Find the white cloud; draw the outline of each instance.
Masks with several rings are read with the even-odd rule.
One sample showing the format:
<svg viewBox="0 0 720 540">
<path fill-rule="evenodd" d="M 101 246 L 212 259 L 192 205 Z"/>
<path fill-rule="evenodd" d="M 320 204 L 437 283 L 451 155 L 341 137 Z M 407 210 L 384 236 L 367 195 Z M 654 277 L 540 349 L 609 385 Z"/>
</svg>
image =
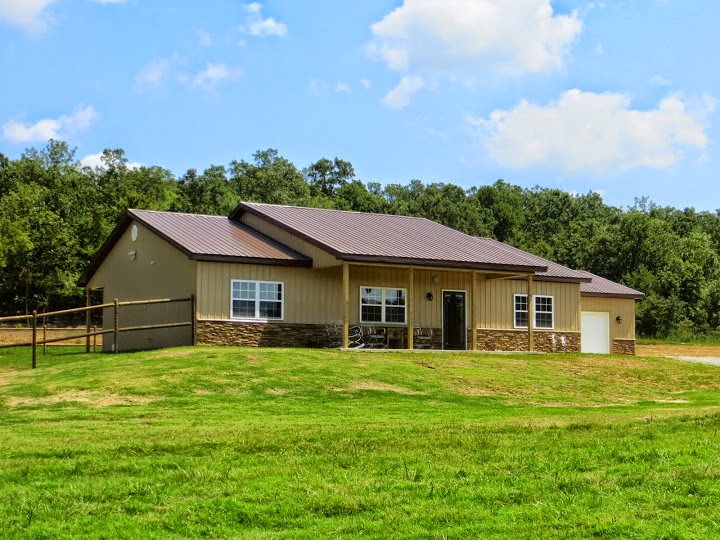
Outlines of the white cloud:
<svg viewBox="0 0 720 540">
<path fill-rule="evenodd" d="M 631 99 L 626 95 L 614 93 L 595 94 L 574 89 L 563 93 L 558 101 L 545 106 L 532 104 L 524 100 L 514 109 L 493 111 L 487 119 L 468 117 L 468 122 L 476 134 L 482 137 L 486 148 L 492 159 L 505 166 L 517 168 L 544 166 L 568 172 L 587 172 L 595 174 L 607 174 L 641 167 L 664 168 L 672 165 L 682 158 L 684 149 L 690 148 L 703 151 L 708 143 L 706 118 L 716 105 L 711 98 L 705 98 L 702 103 L 686 101 L 676 94 L 665 98 L 652 110 L 631 109 Z"/>
<path fill-rule="evenodd" d="M 346 83 L 342 82 L 338 82 L 335 88 L 336 92 L 341 93 L 351 93 L 351 90 L 350 86 Z"/>
<path fill-rule="evenodd" d="M 21 27 L 30 32 L 39 32 L 46 28 L 49 21 L 49 17 L 44 10 L 55 0 L 0 0 L 0 20 Z"/>
<path fill-rule="evenodd" d="M 191 86 L 198 88 L 209 89 L 226 80 L 237 78 L 241 74 L 239 69 L 230 67 L 222 63 L 208 63 L 205 68 L 197 73 L 189 79 Z"/>
<path fill-rule="evenodd" d="M 409 103 L 410 97 L 424 86 L 423 78 L 411 76 L 404 76 L 400 81 L 397 86 L 388 92 L 384 97 L 382 101 L 385 106 L 395 109 L 401 109 L 406 107 Z"/>
<path fill-rule="evenodd" d="M 368 79 L 366 78 L 362 78 L 360 81 L 361 85 L 365 90 L 369 90 L 372 86 L 372 82 Z"/>
<path fill-rule="evenodd" d="M 162 82 L 168 78 L 170 71 L 170 62 L 165 59 L 155 59 L 144 67 L 138 74 L 135 79 L 135 84 L 137 88 L 155 87 L 159 86 Z"/>
<path fill-rule="evenodd" d="M 668 79 L 660 75 L 655 75 L 649 79 L 649 83 L 654 86 L 665 87 L 672 86 L 672 82 Z"/>
<path fill-rule="evenodd" d="M 94 170 L 99 168 L 100 169 L 104 169 L 104 164 L 102 160 L 103 152 L 99 152 L 96 154 L 92 154 L 86 156 L 80 160 L 80 164 L 85 167 L 88 167 Z M 128 162 L 126 165 L 129 170 L 133 170 L 141 168 L 144 164 L 137 162 Z"/>
<path fill-rule="evenodd" d="M 366 47 L 371 55 L 384 61 L 389 69 L 402 72 L 452 74 L 482 71 L 488 71 L 506 74 L 518 74 L 558 69 L 562 67 L 571 45 L 582 29 L 582 23 L 575 12 L 569 15 L 555 15 L 549 0 L 404 0 L 403 4 L 372 26 L 373 39 Z"/>
<path fill-rule="evenodd" d="M 247 14 L 245 22 L 240 28 L 240 32 L 253 36 L 272 36 L 285 37 L 287 34 L 287 26 L 283 23 L 277 22 L 274 18 L 270 17 L 263 19 L 261 12 L 262 10 L 262 5 L 256 2 L 244 6 Z"/>
<path fill-rule="evenodd" d="M 62 115 L 57 118 L 42 119 L 33 124 L 26 124 L 12 119 L 3 125 L 2 132 L 4 139 L 14 142 L 44 142 L 50 139 L 62 139 L 89 128 L 93 121 L 99 118 L 99 114 L 90 106 L 78 106 L 71 115 Z"/>
</svg>

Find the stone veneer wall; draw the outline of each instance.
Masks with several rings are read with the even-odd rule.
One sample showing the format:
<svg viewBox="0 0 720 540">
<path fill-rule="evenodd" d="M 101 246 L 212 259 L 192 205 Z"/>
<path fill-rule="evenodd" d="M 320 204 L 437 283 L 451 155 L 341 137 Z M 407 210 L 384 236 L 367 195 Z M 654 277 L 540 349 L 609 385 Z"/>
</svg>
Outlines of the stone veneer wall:
<svg viewBox="0 0 720 540">
<path fill-rule="evenodd" d="M 203 345 L 256 346 L 263 347 L 322 347 L 329 344 L 324 324 L 262 323 L 199 320 L 197 324 L 197 343 Z M 478 349 L 496 351 L 528 351 L 528 331 L 478 329 Z M 534 331 L 535 351 L 544 352 L 562 352 L 560 336 L 565 336 L 567 341 L 565 352 L 580 352 L 580 332 L 564 332 Z M 407 329 L 400 327 L 390 327 L 387 332 L 392 338 L 391 345 L 395 347 L 405 347 L 407 343 Z M 635 340 L 615 339 L 613 343 L 613 354 L 634 354 Z M 442 328 L 433 328 L 432 348 L 438 350 L 442 349 Z M 472 342 L 471 338 L 472 332 L 468 331 L 468 346 Z M 553 350 L 552 334 L 555 334 L 556 342 Z"/>
<path fill-rule="evenodd" d="M 477 329 L 478 339 L 478 350 L 503 351 L 528 351 L 528 332 L 524 330 L 503 330 Z M 581 344 L 580 332 L 542 331 L 534 330 L 534 350 L 538 352 L 580 352 Z M 561 340 L 562 335 L 566 338 L 566 348 L 562 349 Z M 555 334 L 555 345 L 553 346 L 552 338 Z"/>
<path fill-rule="evenodd" d="M 273 347 L 321 347 L 326 345 L 328 341 L 325 325 L 319 324 L 267 323 L 253 323 L 229 321 L 216 321 L 198 320 L 196 331 L 198 345 L 215 345 Z"/>
<path fill-rule="evenodd" d="M 635 339 L 614 339 L 612 345 L 612 354 L 618 354 L 635 355 Z"/>
</svg>

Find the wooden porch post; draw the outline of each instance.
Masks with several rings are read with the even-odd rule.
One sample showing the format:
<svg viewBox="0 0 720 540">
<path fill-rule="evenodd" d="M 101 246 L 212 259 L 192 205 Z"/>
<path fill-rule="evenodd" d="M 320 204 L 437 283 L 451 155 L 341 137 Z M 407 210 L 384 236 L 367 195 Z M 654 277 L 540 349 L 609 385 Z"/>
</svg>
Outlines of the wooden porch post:
<svg viewBox="0 0 720 540">
<path fill-rule="evenodd" d="M 479 304 L 478 299 L 479 293 L 477 279 L 477 272 L 473 271 L 472 273 L 471 296 L 471 320 L 472 330 L 471 334 L 472 338 L 471 350 L 476 351 L 477 349 L 477 331 L 479 311 Z"/>
<path fill-rule="evenodd" d="M 343 264 L 343 296 L 344 300 L 343 315 L 343 348 L 349 348 L 349 327 L 350 305 L 350 300 L 349 302 L 350 295 L 349 272 L 349 263 L 345 262 Z"/>
<path fill-rule="evenodd" d="M 408 321 L 408 336 L 407 341 L 408 345 L 408 349 L 412 350 L 414 347 L 414 275 L 414 268 L 409 268 L 408 296 L 407 300 L 408 304 L 407 323 Z"/>
<path fill-rule="evenodd" d="M 533 333 L 534 319 L 534 310 L 533 287 L 533 275 L 529 274 L 527 278 L 528 288 L 527 298 L 528 302 L 528 329 L 529 347 L 529 351 L 534 351 L 534 337 Z"/>
</svg>

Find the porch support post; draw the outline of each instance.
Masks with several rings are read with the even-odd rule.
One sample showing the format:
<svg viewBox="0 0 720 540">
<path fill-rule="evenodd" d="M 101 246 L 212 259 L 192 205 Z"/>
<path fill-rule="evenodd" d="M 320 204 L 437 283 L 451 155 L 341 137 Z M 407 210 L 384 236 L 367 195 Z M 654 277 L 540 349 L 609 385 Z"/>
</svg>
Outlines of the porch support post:
<svg viewBox="0 0 720 540">
<path fill-rule="evenodd" d="M 409 274 L 408 279 L 408 296 L 407 300 L 408 304 L 407 306 L 408 310 L 407 316 L 408 330 L 408 337 L 407 339 L 408 349 L 414 349 L 414 301 L 415 297 L 414 288 L 414 269 L 411 267 L 408 271 Z"/>
<path fill-rule="evenodd" d="M 472 273 L 471 296 L 471 323 L 472 327 L 471 336 L 472 339 L 471 350 L 476 351 L 477 349 L 477 332 L 479 312 L 479 293 L 477 276 L 477 272 L 473 271 Z"/>
<path fill-rule="evenodd" d="M 350 305 L 349 263 L 345 262 L 343 264 L 343 296 L 344 300 L 343 315 L 343 348 L 349 348 L 349 327 Z"/>
<path fill-rule="evenodd" d="M 533 333 L 534 319 L 534 310 L 533 287 L 533 275 L 531 274 L 527 276 L 528 291 L 527 295 L 528 303 L 528 325 L 529 351 L 534 351 L 534 337 Z"/>
</svg>

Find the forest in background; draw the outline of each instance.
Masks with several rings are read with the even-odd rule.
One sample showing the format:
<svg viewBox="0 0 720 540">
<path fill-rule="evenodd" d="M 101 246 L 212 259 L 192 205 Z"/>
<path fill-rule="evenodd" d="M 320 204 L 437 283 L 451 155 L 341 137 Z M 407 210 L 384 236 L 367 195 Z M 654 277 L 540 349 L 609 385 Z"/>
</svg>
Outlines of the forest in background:
<svg viewBox="0 0 720 540">
<path fill-rule="evenodd" d="M 201 172 L 192 168 L 180 177 L 159 166 L 130 167 L 122 149 L 105 150 L 102 165 L 94 169 L 80 165 L 74 149 L 61 141 L 50 141 L 43 149 L 28 148 L 16 161 L 0 154 L 0 315 L 60 309 L 83 305 L 83 292 L 75 282 L 127 208 L 228 215 L 240 200 L 425 217 L 474 236 L 491 237 L 573 268 L 584 269 L 644 292 L 646 297 L 637 308 L 637 330 L 639 336 L 656 337 L 720 334 L 720 213 L 658 206 L 646 198 L 637 198 L 632 206 L 624 209 L 606 205 L 599 193 L 573 194 L 557 189 L 520 187 L 502 180 L 468 189 L 449 183 L 378 184 L 357 179 L 352 164 L 341 159 L 321 159 L 300 169 L 273 149 L 257 151 L 250 160 L 231 161 L 228 166 L 212 165 Z"/>
</svg>

